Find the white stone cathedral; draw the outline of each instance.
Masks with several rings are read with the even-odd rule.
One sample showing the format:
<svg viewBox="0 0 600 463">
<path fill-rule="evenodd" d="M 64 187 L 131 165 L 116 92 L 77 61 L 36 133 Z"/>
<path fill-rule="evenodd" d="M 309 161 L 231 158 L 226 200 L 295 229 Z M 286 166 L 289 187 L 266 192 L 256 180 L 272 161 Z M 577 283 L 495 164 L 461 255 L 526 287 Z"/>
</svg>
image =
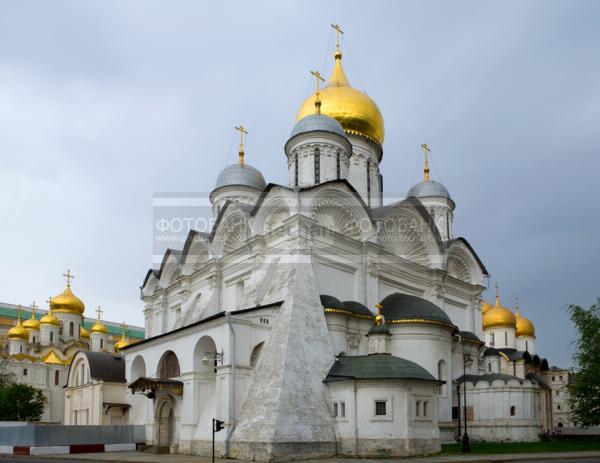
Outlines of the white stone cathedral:
<svg viewBox="0 0 600 463">
<path fill-rule="evenodd" d="M 464 432 L 465 418 L 471 438 L 491 440 L 535 440 L 546 425 L 547 394 L 542 375 L 548 364 L 534 354 L 534 331 L 524 341 L 516 333 L 516 317 L 497 302 L 487 325 L 482 326 L 482 295 L 488 272 L 466 239 L 453 234 L 455 204 L 444 185 L 429 178 L 427 163 L 423 181 L 409 188 L 405 199 L 385 205 L 380 167 L 383 158 L 384 122 L 376 103 L 364 93 L 351 87 L 344 73 L 339 45 L 329 83 L 304 101 L 284 149 L 289 175 L 289 185 L 267 184 L 259 170 L 244 163 L 240 144 L 240 161 L 222 170 L 210 196 L 216 223 L 210 234 L 191 230 L 183 249 L 168 249 L 159 270 L 149 270 L 142 286 L 147 339 L 124 348 L 131 405 L 130 424 L 145 424 L 147 443 L 183 453 L 208 454 L 214 417 L 225 422 L 225 429 L 216 435 L 218 452 L 227 457 L 262 461 L 342 455 L 365 456 L 405 456 L 432 453 Z"/>
</svg>

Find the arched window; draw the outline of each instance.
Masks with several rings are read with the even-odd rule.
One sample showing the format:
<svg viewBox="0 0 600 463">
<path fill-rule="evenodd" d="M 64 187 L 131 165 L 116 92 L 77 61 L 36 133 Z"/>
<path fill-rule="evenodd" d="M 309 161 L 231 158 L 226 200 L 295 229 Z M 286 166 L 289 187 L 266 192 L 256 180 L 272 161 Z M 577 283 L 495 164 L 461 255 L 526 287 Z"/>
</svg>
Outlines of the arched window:
<svg viewBox="0 0 600 463">
<path fill-rule="evenodd" d="M 320 151 L 317 147 L 314 152 L 314 183 L 319 185 L 320 181 Z"/>
<path fill-rule="evenodd" d="M 50 334 L 50 338 L 49 336 L 50 343 L 53 343 L 54 341 L 54 335 L 52 334 L 54 334 L 51 330 Z"/>
<path fill-rule="evenodd" d="M 510 414 L 511 416 L 515 416 L 516 414 L 516 408 L 515 406 L 511 406 L 510 409 Z"/>
<path fill-rule="evenodd" d="M 69 324 L 69 337 L 73 337 L 74 335 L 74 322 L 71 321 Z"/>
<path fill-rule="evenodd" d="M 490 336 L 490 345 L 493 346 L 495 345 L 495 338 L 494 333 L 491 333 Z"/>
<path fill-rule="evenodd" d="M 297 187 L 299 183 L 299 178 L 298 165 L 299 163 L 298 158 L 298 154 L 295 155 L 294 164 L 295 182 L 295 186 Z"/>
<path fill-rule="evenodd" d="M 59 326 L 59 335 L 63 335 L 63 323 L 64 322 L 60 321 Z"/>
<path fill-rule="evenodd" d="M 443 381 L 444 381 L 444 384 L 440 384 L 439 389 L 439 395 L 441 396 L 445 396 L 447 388 L 446 387 L 447 376 L 446 369 L 446 363 L 443 359 L 438 362 L 438 380 Z"/>
<path fill-rule="evenodd" d="M 337 151 L 336 156 L 336 169 L 337 179 L 339 180 L 341 177 L 341 168 L 340 153 L 341 152 Z"/>
<path fill-rule="evenodd" d="M 159 363 L 157 374 L 159 378 L 164 379 L 176 377 L 180 376 L 180 368 L 177 356 L 173 351 L 168 351 L 163 354 Z"/>
<path fill-rule="evenodd" d="M 370 208 L 371 204 L 371 179 L 370 175 L 371 169 L 371 164 L 370 160 L 367 160 L 366 173 L 367 194 L 367 199 L 368 205 Z"/>
</svg>

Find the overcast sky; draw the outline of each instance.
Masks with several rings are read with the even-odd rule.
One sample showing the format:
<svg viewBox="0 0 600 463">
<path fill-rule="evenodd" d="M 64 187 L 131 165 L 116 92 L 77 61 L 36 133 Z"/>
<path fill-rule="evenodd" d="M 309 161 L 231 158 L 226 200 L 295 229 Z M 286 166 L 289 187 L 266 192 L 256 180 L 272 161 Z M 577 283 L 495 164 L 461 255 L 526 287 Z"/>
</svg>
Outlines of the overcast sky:
<svg viewBox="0 0 600 463">
<path fill-rule="evenodd" d="M 455 233 L 468 239 L 500 286 L 502 302 L 512 306 L 518 295 L 523 313 L 537 325 L 538 351 L 554 364 L 569 366 L 573 333 L 565 309 L 571 303 L 589 306 L 599 296 L 600 250 L 600 141 L 600 1 L 328 2 L 41 1 L 0 2 L 0 290 L 0 301 L 18 304 L 43 301 L 64 289 L 62 274 L 68 267 L 76 276 L 72 288 L 86 302 L 88 317 L 101 304 L 107 319 L 143 324 L 139 287 L 153 260 L 152 198 L 155 192 L 209 192 L 219 171 L 236 158 L 234 126 L 242 123 L 250 130 L 248 162 L 260 168 L 268 182 L 288 183 L 283 147 L 300 106 L 312 86 L 308 71 L 315 68 L 328 75 L 332 67 L 333 35 L 329 23 L 336 22 L 344 28 L 344 63 L 351 84 L 366 91 L 379 105 L 387 125 L 382 168 L 387 192 L 403 193 L 419 179 L 420 143 L 428 142 L 432 150 L 433 178 L 444 182 L 456 202 Z"/>
</svg>

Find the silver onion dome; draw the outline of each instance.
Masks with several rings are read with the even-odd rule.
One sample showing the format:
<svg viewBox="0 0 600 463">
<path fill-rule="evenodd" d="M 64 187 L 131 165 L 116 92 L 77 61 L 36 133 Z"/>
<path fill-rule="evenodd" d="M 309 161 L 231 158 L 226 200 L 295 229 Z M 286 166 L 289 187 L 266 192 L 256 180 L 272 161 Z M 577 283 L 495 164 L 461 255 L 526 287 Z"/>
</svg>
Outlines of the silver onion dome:
<svg viewBox="0 0 600 463">
<path fill-rule="evenodd" d="M 220 172 L 217 178 L 215 189 L 227 186 L 238 185 L 254 188 L 263 191 L 267 185 L 264 178 L 260 171 L 253 167 L 247 164 L 236 163 L 228 166 Z"/>
<path fill-rule="evenodd" d="M 418 198 L 435 196 L 436 197 L 444 197 L 450 199 L 450 195 L 446 187 L 442 183 L 432 180 L 426 180 L 416 184 L 410 188 L 407 194 L 407 197 L 414 197 Z"/>
<path fill-rule="evenodd" d="M 290 139 L 300 134 L 318 131 L 334 133 L 343 137 L 347 138 L 342 125 L 336 120 L 328 116 L 321 114 L 313 114 L 303 118 L 296 123 L 290 135 Z"/>
</svg>

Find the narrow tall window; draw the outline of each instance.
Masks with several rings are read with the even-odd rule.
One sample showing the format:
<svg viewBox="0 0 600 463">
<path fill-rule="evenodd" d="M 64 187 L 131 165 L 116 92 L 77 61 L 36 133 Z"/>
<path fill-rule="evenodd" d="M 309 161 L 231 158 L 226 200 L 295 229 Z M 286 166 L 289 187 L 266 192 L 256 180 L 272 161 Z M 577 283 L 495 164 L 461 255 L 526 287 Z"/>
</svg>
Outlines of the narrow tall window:
<svg viewBox="0 0 600 463">
<path fill-rule="evenodd" d="M 495 335 L 496 334 L 492 333 L 490 335 L 490 345 L 493 346 L 495 345 Z"/>
<path fill-rule="evenodd" d="M 295 164 L 294 168 L 295 178 L 295 186 L 297 187 L 299 183 L 299 176 L 298 167 L 299 163 L 298 158 L 298 154 L 296 154 L 295 157 L 294 164 Z"/>
<path fill-rule="evenodd" d="M 320 152 L 318 148 L 314 150 L 314 183 L 319 185 L 320 181 Z"/>
<path fill-rule="evenodd" d="M 54 333 L 52 332 L 50 332 L 50 343 L 53 343 L 54 341 Z"/>
<path fill-rule="evenodd" d="M 525 345 L 526 349 L 525 349 L 528 353 L 528 342 L 526 339 L 525 344 L 526 342 L 526 347 Z"/>
<path fill-rule="evenodd" d="M 100 349 L 103 349 L 104 347 L 103 339 L 100 339 Z"/>
<path fill-rule="evenodd" d="M 345 402 L 340 402 L 339 416 L 343 418 L 344 417 L 346 416 Z"/>
<path fill-rule="evenodd" d="M 341 177 L 340 153 L 341 152 L 337 151 L 336 156 L 336 169 L 337 179 L 339 180 Z"/>
<path fill-rule="evenodd" d="M 516 414 L 516 408 L 515 406 L 511 406 L 510 409 L 510 414 L 511 416 L 515 416 Z"/>
<path fill-rule="evenodd" d="M 27 368 L 24 368 L 23 371 L 23 376 L 27 376 L 28 372 Z"/>
<path fill-rule="evenodd" d="M 55 385 L 59 385 L 59 371 L 57 370 L 55 370 L 54 375 L 54 383 Z"/>
<path fill-rule="evenodd" d="M 74 336 L 74 323 L 72 322 L 70 322 L 69 327 L 69 336 L 72 337 Z"/>
<path fill-rule="evenodd" d="M 370 176 L 371 164 L 370 160 L 368 160 L 366 169 L 367 169 L 366 173 L 367 177 L 367 199 L 368 205 L 370 208 L 371 204 L 371 180 Z"/>
<path fill-rule="evenodd" d="M 509 333 L 505 332 L 505 346 L 508 346 L 508 334 Z"/>
</svg>

